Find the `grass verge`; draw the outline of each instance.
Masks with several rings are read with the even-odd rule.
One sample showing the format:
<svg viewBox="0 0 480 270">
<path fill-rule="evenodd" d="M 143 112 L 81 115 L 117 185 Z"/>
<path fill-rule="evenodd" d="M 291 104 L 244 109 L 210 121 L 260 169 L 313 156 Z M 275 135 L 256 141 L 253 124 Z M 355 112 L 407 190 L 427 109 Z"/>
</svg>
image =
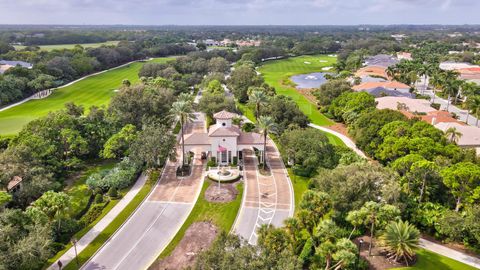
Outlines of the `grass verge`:
<svg viewBox="0 0 480 270">
<path fill-rule="evenodd" d="M 160 171 L 155 171 L 150 174 L 148 179 L 145 184 L 132 200 L 114 220 L 92 241 L 83 251 L 78 254 L 78 259 L 81 266 L 105 243 L 111 235 L 113 235 L 116 231 L 127 219 L 135 210 L 149 193 L 152 188 L 155 184 L 157 180 L 160 175 Z M 74 259 L 62 269 L 68 270 L 71 269 L 78 269 Z"/>
<path fill-rule="evenodd" d="M 235 220 L 237 213 L 240 208 L 243 194 L 243 184 L 241 183 L 237 185 L 238 194 L 234 201 L 226 203 L 218 203 L 208 202 L 205 198 L 205 190 L 213 183 L 207 179 L 203 185 L 200 195 L 195 205 L 187 219 L 170 243 L 161 253 L 157 260 L 162 259 L 171 254 L 183 237 L 186 231 L 190 226 L 192 224 L 196 222 L 206 221 L 210 222 L 222 230 L 229 232 Z"/>
<path fill-rule="evenodd" d="M 417 253 L 418 258 L 416 264 L 410 267 L 395 268 L 395 270 L 423 270 L 427 269 L 444 270 L 473 270 L 478 269 L 460 262 L 438 254 L 429 251 L 424 249 L 420 249 Z"/>
</svg>

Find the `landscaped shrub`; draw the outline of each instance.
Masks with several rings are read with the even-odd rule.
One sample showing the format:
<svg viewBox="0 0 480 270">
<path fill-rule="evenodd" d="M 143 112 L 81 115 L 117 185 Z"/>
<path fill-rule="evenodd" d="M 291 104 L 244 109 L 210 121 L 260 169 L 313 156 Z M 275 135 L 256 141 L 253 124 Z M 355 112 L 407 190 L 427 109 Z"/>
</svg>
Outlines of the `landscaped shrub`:
<svg viewBox="0 0 480 270">
<path fill-rule="evenodd" d="M 243 125 L 242 126 L 242 130 L 246 132 L 251 132 L 255 129 L 255 125 L 252 123 L 248 122 Z"/>
<path fill-rule="evenodd" d="M 127 187 L 131 185 L 136 178 L 137 174 L 139 170 L 139 166 L 130 161 L 127 157 L 123 161 L 118 164 L 118 166 L 111 170 L 107 171 L 103 171 L 99 173 L 94 174 L 89 177 L 86 182 L 89 187 L 93 189 L 98 189 L 99 187 L 102 191 L 106 191 L 113 187 L 117 189 L 122 189 Z"/>
<path fill-rule="evenodd" d="M 57 226 L 58 224 L 58 220 L 54 226 L 52 226 L 54 237 L 54 241 L 57 242 L 64 243 L 68 243 L 71 238 L 71 236 L 77 232 L 82 226 L 77 220 L 69 218 L 63 218 L 60 222 L 61 226 Z"/>
<path fill-rule="evenodd" d="M 98 204 L 103 202 L 103 195 L 101 194 L 96 194 L 95 197 L 94 201 L 97 205 Z"/>
<path fill-rule="evenodd" d="M 102 211 L 106 205 L 108 203 L 103 203 L 99 204 L 96 204 L 92 205 L 85 215 L 80 219 L 80 221 L 84 226 L 93 222 L 101 215 Z"/>
<path fill-rule="evenodd" d="M 434 108 L 437 110 L 439 110 L 441 106 L 439 103 L 433 103 L 430 105 L 433 109 Z"/>
<path fill-rule="evenodd" d="M 117 198 L 118 196 L 118 192 L 117 188 L 113 187 L 111 187 L 108 192 L 108 195 L 112 198 Z"/>
<path fill-rule="evenodd" d="M 217 166 L 216 159 L 217 158 L 213 157 L 207 162 L 207 167 L 215 167 Z"/>
<path fill-rule="evenodd" d="M 238 164 L 238 157 L 233 157 L 232 160 L 232 164 L 233 166 L 237 166 Z"/>
</svg>

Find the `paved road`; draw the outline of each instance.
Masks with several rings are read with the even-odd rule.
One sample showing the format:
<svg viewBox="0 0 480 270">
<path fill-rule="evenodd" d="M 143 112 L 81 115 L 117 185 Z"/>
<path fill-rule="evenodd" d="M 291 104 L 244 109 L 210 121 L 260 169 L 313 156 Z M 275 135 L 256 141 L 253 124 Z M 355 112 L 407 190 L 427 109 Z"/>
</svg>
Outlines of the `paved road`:
<svg viewBox="0 0 480 270">
<path fill-rule="evenodd" d="M 143 173 L 124 197 L 89 231 L 77 242 L 77 252 L 79 253 L 85 249 L 85 247 L 93 241 L 111 222 L 131 201 L 135 196 L 142 188 L 146 181 L 146 177 Z M 59 258 L 63 265 L 66 265 L 70 262 L 75 258 L 75 252 L 73 246 L 64 254 Z M 47 269 L 53 270 L 54 269 L 58 269 L 57 260 Z"/>
<path fill-rule="evenodd" d="M 267 159 L 272 172 L 272 176 L 265 176 L 260 174 L 256 168 L 258 164 L 257 159 L 252 151 L 245 151 L 244 162 L 244 169 L 245 191 L 241 208 L 234 226 L 233 231 L 245 239 L 251 244 L 257 244 L 257 236 L 256 232 L 259 227 L 264 224 L 270 224 L 279 227 L 283 226 L 284 220 L 293 216 L 294 208 L 294 195 L 290 180 L 284 166 L 279 153 L 272 141 L 269 141 L 267 148 Z"/>
<path fill-rule="evenodd" d="M 190 213 L 200 193 L 203 182 L 206 163 L 201 160 L 200 152 L 195 154 L 192 176 L 181 179 L 176 178 L 176 168 L 178 164 L 169 162 L 162 174 L 160 181 L 148 197 L 122 226 L 104 245 L 81 269 L 123 269 L 127 270 L 147 269 L 174 237 L 183 224 Z M 186 127 L 187 133 L 204 128 L 203 117 Z"/>
<path fill-rule="evenodd" d="M 459 120 L 464 122 L 470 125 L 475 126 L 476 126 L 477 122 L 477 118 L 473 115 L 470 114 L 468 117 L 468 123 L 467 122 L 467 110 L 465 110 L 461 109 L 456 106 L 450 104 L 448 108 L 449 108 L 447 111 L 455 113 L 458 117 L 459 115 Z M 440 110 L 446 110 L 448 102 L 444 99 L 435 95 L 435 99 L 434 96 L 434 92 L 431 90 L 425 90 L 424 93 L 429 96 L 433 100 L 434 97 L 434 102 L 437 103 L 441 104 Z"/>
</svg>

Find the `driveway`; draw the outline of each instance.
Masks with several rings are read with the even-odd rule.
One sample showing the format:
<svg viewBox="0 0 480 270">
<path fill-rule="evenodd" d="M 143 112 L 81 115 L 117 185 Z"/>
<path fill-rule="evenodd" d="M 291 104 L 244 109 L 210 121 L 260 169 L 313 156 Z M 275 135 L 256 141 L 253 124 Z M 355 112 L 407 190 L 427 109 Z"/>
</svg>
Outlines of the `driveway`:
<svg viewBox="0 0 480 270">
<path fill-rule="evenodd" d="M 244 170 L 245 192 L 241 208 L 234 226 L 233 231 L 252 244 L 257 244 L 257 230 L 263 225 L 273 225 L 276 227 L 282 227 L 285 219 L 293 216 L 294 208 L 294 198 L 293 189 L 287 172 L 284 166 L 277 148 L 276 148 L 271 140 L 267 145 L 267 159 L 272 172 L 270 176 L 265 176 L 260 174 L 257 169 L 258 163 L 253 151 L 244 151 Z"/>
<path fill-rule="evenodd" d="M 181 179 L 176 177 L 176 169 L 179 164 L 169 161 L 162 174 L 160 181 L 147 198 L 134 213 L 122 226 L 104 245 L 81 269 L 123 269 L 127 270 L 147 269 L 170 242 L 184 223 L 191 211 L 200 193 L 203 182 L 206 162 L 202 161 L 199 152 L 194 156 L 192 175 Z M 200 116 L 197 120 L 189 124 L 187 133 L 204 128 L 202 124 L 204 119 Z"/>
</svg>

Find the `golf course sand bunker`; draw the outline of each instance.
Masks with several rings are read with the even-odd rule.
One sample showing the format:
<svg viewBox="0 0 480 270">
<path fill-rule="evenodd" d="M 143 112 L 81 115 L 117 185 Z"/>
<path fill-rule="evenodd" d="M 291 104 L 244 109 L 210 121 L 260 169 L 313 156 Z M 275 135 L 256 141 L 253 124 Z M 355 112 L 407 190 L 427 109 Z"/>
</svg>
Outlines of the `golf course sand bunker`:
<svg viewBox="0 0 480 270">
<path fill-rule="evenodd" d="M 324 76 L 324 75 L 328 73 L 319 72 L 315 73 L 296 75 L 291 77 L 291 81 L 295 83 L 297 89 L 313 88 L 317 88 L 323 84 L 327 81 Z"/>
<path fill-rule="evenodd" d="M 208 248 L 214 240 L 219 232 L 217 227 L 208 222 L 195 222 L 186 231 L 184 236 L 175 249 L 168 257 L 154 263 L 149 269 L 151 270 L 184 269 L 193 266 L 198 253 Z"/>
</svg>

